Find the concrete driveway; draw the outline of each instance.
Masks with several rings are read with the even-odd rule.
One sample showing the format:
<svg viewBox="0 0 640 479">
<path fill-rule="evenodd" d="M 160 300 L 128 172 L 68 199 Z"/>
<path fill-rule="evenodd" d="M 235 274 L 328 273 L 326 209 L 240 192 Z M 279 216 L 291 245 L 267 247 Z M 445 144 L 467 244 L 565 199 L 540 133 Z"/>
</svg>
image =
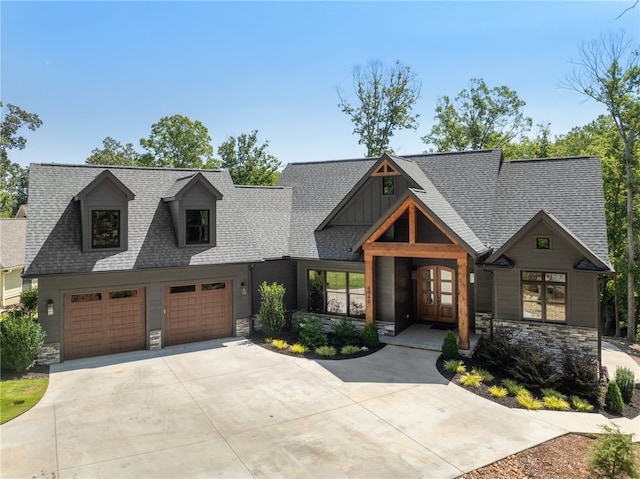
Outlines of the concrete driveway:
<svg viewBox="0 0 640 479">
<path fill-rule="evenodd" d="M 389 345 L 371 356 L 344 361 L 312 361 L 273 353 L 244 340 L 232 339 L 76 361 L 53 366 L 48 392 L 36 407 L 0 428 L 1 449 L 0 468 L 2 478 L 29 478 L 55 472 L 57 478 L 191 478 L 204 477 L 391 478 L 408 477 L 451 478 L 567 432 L 546 416 L 499 406 L 444 380 L 434 367 L 439 353 Z"/>
</svg>

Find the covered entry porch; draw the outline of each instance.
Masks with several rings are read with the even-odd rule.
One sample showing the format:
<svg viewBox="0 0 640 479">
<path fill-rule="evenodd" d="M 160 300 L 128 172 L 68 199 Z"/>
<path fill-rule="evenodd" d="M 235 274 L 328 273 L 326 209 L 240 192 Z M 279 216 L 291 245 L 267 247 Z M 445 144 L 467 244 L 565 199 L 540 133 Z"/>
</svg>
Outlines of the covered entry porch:
<svg viewBox="0 0 640 479">
<path fill-rule="evenodd" d="M 442 346 L 447 330 L 443 329 L 435 329 L 431 324 L 426 324 L 414 323 L 395 336 L 380 336 L 380 341 L 387 344 L 417 349 L 421 349 L 433 351 L 441 351 Z M 469 349 L 459 349 L 460 356 L 469 357 L 476 351 L 480 343 L 481 335 L 473 333 L 469 333 Z M 453 329 L 455 336 L 459 339 L 458 331 Z"/>
</svg>

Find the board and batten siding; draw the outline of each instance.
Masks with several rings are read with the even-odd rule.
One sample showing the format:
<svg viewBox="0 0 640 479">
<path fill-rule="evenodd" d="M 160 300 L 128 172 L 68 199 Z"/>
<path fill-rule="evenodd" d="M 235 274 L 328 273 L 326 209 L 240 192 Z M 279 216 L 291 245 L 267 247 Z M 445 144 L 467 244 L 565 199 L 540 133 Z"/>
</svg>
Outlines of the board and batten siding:
<svg viewBox="0 0 640 479">
<path fill-rule="evenodd" d="M 118 272 L 47 276 L 39 277 L 39 321 L 46 333 L 45 344 L 54 343 L 63 343 L 64 295 L 68 293 L 101 291 L 108 290 L 116 291 L 141 287 L 145 288 L 146 337 L 148 344 L 149 331 L 163 329 L 164 313 L 164 289 L 166 285 L 183 284 L 206 281 L 231 280 L 233 289 L 232 319 L 249 318 L 251 313 L 250 295 L 242 296 L 240 290 L 240 283 L 249 284 L 249 265 L 229 265 L 145 270 Z M 50 298 L 54 304 L 54 312 L 50 317 L 47 313 L 47 302 Z"/>
<path fill-rule="evenodd" d="M 260 285 L 264 282 L 270 284 L 274 282 L 281 284 L 285 287 L 284 304 L 287 311 L 298 309 L 297 292 L 297 269 L 296 262 L 292 260 L 275 260 L 262 263 L 256 263 L 253 267 L 251 272 L 252 282 L 251 288 L 252 292 L 252 315 L 258 314 L 260 308 L 261 298 L 259 291 Z"/>
</svg>

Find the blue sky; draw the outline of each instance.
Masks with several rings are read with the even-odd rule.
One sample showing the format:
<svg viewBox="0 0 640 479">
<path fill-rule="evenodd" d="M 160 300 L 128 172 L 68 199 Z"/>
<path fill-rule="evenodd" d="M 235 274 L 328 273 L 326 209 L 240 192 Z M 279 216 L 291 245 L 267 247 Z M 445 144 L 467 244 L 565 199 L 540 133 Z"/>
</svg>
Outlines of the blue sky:
<svg viewBox="0 0 640 479">
<path fill-rule="evenodd" d="M 10 158 L 26 166 L 30 162 L 82 163 L 107 135 L 140 149 L 138 140 L 149 135 L 151 125 L 164 116 L 182 114 L 207 126 L 215 149 L 229 136 L 259 129 L 259 139 L 271 141 L 269 150 L 284 163 L 361 157 L 366 149 L 359 145 L 349 118 L 337 108 L 336 85 L 352 98 L 352 67 L 376 58 L 389 65 L 398 60 L 412 68 L 422 82 L 422 95 L 414 110 L 421 115 L 419 131 L 398 132 L 391 142 L 397 154 L 419 153 L 428 147 L 419 139 L 431 129 L 437 99 L 444 95 L 455 96 L 474 77 L 484 78 L 489 86 L 508 85 L 526 102 L 525 113 L 536 122 L 550 122 L 554 135 L 588 123 L 604 111 L 602 107 L 559 85 L 571 69 L 581 43 L 624 28 L 637 42 L 640 30 L 640 5 L 617 19 L 633 0 L 600 2 L 486 1 L 464 2 L 152 2 L 1 2 L 1 100 L 38 114 L 44 123 L 35 133 L 25 131 L 28 142 L 26 150 L 11 152 Z"/>
</svg>

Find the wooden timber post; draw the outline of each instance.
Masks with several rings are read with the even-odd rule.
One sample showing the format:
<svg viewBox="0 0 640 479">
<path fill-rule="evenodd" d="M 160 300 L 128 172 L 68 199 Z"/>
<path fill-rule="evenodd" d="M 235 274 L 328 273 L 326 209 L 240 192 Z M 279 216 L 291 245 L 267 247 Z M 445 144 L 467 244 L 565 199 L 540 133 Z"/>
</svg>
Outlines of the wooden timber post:
<svg viewBox="0 0 640 479">
<path fill-rule="evenodd" d="M 458 277 L 458 322 L 459 344 L 459 348 L 463 350 L 467 350 L 470 348 L 469 341 L 469 325 L 468 290 L 468 261 L 466 253 L 465 255 L 457 259 Z"/>
<path fill-rule="evenodd" d="M 365 322 L 368 324 L 375 322 L 374 293 L 375 289 L 374 287 L 375 283 L 374 278 L 374 257 L 372 253 L 365 251 Z"/>
</svg>

